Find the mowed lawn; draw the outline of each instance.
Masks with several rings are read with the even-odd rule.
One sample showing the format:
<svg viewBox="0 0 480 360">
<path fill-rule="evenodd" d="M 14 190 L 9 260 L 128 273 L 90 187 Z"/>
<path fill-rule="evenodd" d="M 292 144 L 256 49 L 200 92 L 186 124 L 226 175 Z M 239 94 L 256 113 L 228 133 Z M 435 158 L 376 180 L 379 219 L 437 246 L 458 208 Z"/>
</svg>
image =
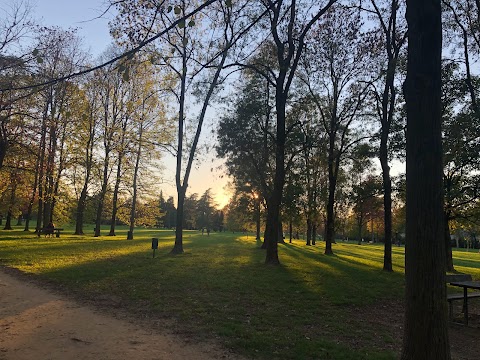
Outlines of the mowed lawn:
<svg viewBox="0 0 480 360">
<path fill-rule="evenodd" d="M 135 241 L 126 241 L 126 228 L 119 228 L 116 237 L 103 236 L 95 239 L 91 230 L 86 236 L 73 236 L 70 228 L 59 238 L 40 238 L 19 229 L 11 231 L 0 231 L 0 264 L 17 269 L 59 286 L 70 293 L 108 306 L 125 308 L 133 315 L 166 322 L 171 330 L 197 340 L 215 339 L 236 352 L 252 358 L 277 359 L 393 359 L 398 357 L 404 287 L 404 248 L 399 246 L 393 249 L 394 273 L 382 272 L 383 246 L 374 244 L 337 243 L 333 245 L 334 256 L 323 256 L 324 242 L 317 242 L 316 246 L 306 247 L 303 240 L 294 240 L 293 244 L 279 245 L 279 254 L 282 265 L 277 267 L 264 265 L 265 255 L 252 235 L 225 233 L 211 233 L 209 237 L 198 232 L 185 231 L 184 244 L 185 254 L 174 256 L 168 254 L 173 245 L 174 232 L 165 230 L 135 229 Z M 454 251 L 456 269 L 480 279 L 480 252 Z M 154 259 L 151 248 L 151 237 L 159 237 L 159 248 Z"/>
</svg>

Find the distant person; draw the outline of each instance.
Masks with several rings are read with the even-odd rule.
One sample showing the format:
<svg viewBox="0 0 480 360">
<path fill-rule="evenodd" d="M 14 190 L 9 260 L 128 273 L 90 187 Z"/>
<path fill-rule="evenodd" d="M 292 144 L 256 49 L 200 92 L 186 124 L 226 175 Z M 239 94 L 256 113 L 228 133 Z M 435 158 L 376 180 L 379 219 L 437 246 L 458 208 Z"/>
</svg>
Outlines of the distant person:
<svg viewBox="0 0 480 360">
<path fill-rule="evenodd" d="M 53 237 L 55 226 L 53 222 L 51 221 L 50 221 L 45 228 L 45 237 Z"/>
</svg>

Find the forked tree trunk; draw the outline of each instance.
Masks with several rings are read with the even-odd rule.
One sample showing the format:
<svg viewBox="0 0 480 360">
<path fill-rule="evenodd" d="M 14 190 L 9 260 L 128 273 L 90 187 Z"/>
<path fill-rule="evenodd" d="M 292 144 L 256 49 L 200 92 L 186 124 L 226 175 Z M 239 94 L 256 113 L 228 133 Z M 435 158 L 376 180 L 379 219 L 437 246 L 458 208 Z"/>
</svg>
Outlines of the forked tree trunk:
<svg viewBox="0 0 480 360">
<path fill-rule="evenodd" d="M 407 0 L 407 18 L 409 34 L 407 76 L 404 86 L 407 114 L 407 151 L 406 172 L 407 176 L 405 269 L 406 291 L 406 302 L 402 360 L 451 360 L 449 343 L 445 275 L 446 269 L 444 235 L 442 141 L 441 126 L 441 56 L 442 46 L 441 5 L 440 0 Z"/>
</svg>

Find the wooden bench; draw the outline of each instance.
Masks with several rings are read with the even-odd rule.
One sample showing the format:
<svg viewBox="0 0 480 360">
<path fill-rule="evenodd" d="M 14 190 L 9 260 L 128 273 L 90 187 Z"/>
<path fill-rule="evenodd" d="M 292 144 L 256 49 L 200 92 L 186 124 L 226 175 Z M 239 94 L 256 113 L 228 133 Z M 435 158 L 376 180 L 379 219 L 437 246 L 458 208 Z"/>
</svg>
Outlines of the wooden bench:
<svg viewBox="0 0 480 360">
<path fill-rule="evenodd" d="M 62 228 L 52 228 L 54 229 L 48 228 L 43 228 L 39 230 L 41 231 L 37 231 L 38 238 L 39 236 L 40 238 L 41 234 L 49 235 L 53 235 L 55 232 L 55 237 L 59 238 L 60 236 L 61 231 L 65 230 Z"/>
<path fill-rule="evenodd" d="M 453 319 L 453 301 L 460 300 L 464 300 L 464 293 L 455 293 L 453 294 L 447 294 L 447 300 L 449 304 L 449 313 L 450 319 Z M 452 275 L 446 275 L 446 282 L 449 283 L 455 282 L 472 281 L 472 276 L 468 274 L 456 274 Z M 468 298 L 480 298 L 480 292 L 476 292 L 470 292 L 466 294 Z M 462 310 L 465 311 L 465 309 Z"/>
</svg>

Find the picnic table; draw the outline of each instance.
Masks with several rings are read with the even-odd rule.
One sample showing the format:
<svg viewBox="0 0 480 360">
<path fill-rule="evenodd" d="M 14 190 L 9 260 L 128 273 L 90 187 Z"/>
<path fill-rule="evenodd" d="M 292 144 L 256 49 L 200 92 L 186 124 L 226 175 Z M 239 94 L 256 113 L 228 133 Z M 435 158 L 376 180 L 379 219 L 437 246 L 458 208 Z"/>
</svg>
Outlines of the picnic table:
<svg viewBox="0 0 480 360">
<path fill-rule="evenodd" d="M 468 325 L 468 300 L 469 298 L 480 297 L 480 292 L 468 292 L 468 289 L 471 289 L 480 290 L 480 281 L 468 280 L 466 281 L 456 281 L 450 282 L 450 285 L 460 287 L 464 288 L 463 289 L 463 301 L 464 321 L 465 325 Z"/>
</svg>

